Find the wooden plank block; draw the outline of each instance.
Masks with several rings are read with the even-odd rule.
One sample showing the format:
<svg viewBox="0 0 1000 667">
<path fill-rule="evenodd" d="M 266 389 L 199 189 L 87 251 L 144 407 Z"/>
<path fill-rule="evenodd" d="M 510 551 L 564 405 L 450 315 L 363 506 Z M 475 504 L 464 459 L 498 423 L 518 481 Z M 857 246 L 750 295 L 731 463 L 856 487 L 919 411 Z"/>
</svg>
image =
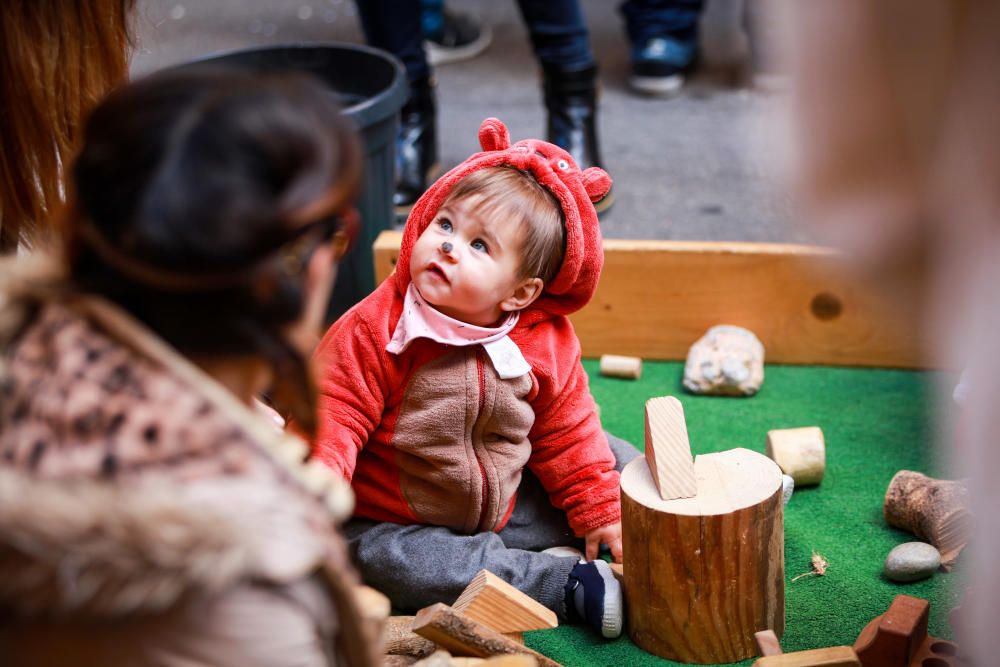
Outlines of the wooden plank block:
<svg viewBox="0 0 1000 667">
<path fill-rule="evenodd" d="M 417 612 L 412 628 L 414 632 L 435 642 L 453 654 L 477 657 L 485 657 L 504 654 L 524 654 L 533 656 L 541 667 L 561 667 L 558 663 L 524 646 L 512 641 L 495 631 L 462 615 L 443 603 L 438 603 Z"/>
<path fill-rule="evenodd" d="M 682 405 L 674 396 L 651 398 L 645 403 L 645 456 L 661 498 L 665 500 L 694 497 L 697 493 L 697 485 Z"/>
<path fill-rule="evenodd" d="M 753 667 L 861 667 L 861 663 L 852 648 L 847 646 L 839 646 L 761 657 L 753 663 Z"/>
<path fill-rule="evenodd" d="M 918 323 L 902 320 L 853 280 L 842 257 L 832 249 L 805 245 L 720 242 L 604 240 L 605 263 L 600 284 L 591 303 L 571 317 L 586 358 L 615 353 L 649 359 L 685 360 L 690 345 L 712 326 L 725 323 L 753 330 L 765 347 L 769 363 L 856 366 L 923 367 L 929 364 L 921 349 Z M 377 280 L 389 276 L 398 256 L 401 233 L 385 231 L 374 243 Z"/>
<path fill-rule="evenodd" d="M 481 623 L 500 633 L 517 633 L 533 630 L 554 628 L 558 626 L 557 616 L 554 612 L 483 568 L 472 580 L 452 606 L 456 611 L 473 620 Z"/>
</svg>

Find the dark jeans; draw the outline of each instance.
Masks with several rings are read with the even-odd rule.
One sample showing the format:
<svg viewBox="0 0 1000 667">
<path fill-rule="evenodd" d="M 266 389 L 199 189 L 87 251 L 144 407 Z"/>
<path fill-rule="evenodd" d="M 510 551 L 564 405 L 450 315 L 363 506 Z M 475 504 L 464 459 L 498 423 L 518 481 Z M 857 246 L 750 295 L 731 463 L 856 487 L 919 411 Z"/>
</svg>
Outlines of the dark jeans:
<svg viewBox="0 0 1000 667">
<path fill-rule="evenodd" d="M 519 7 L 530 36 L 535 55 L 543 66 L 575 70 L 594 64 L 586 22 L 577 0 L 518 0 Z M 423 46 L 421 0 L 356 0 L 362 27 L 368 44 L 390 52 L 402 61 L 407 71 L 408 80 L 412 82 L 426 77 L 430 72 Z"/>
<path fill-rule="evenodd" d="M 657 37 L 667 37 L 692 45 L 696 44 L 698 36 L 698 20 L 704 4 L 703 0 L 627 0 L 620 5 L 620 10 L 624 18 L 628 40 L 633 47 L 640 46 L 650 39 Z"/>
</svg>

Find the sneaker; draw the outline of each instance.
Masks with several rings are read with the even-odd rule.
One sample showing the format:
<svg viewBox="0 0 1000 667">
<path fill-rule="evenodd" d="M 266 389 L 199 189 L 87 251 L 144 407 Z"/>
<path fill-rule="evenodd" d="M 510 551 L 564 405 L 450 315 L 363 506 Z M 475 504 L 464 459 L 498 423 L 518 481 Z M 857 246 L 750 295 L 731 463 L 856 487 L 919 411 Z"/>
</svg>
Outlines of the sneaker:
<svg viewBox="0 0 1000 667">
<path fill-rule="evenodd" d="M 567 615 L 571 621 L 581 621 L 605 638 L 614 639 L 622 634 L 624 610 L 621 585 L 614 576 L 607 562 L 600 560 L 579 562 L 571 571 L 565 589 Z"/>
<path fill-rule="evenodd" d="M 491 44 L 492 34 L 489 26 L 479 24 L 469 15 L 452 13 L 446 9 L 425 7 L 423 11 L 422 23 L 424 32 L 424 44 L 428 62 L 433 66 L 456 62 L 472 58 L 483 52 Z"/>
<path fill-rule="evenodd" d="M 629 81 L 630 85 L 639 92 L 651 95 L 668 95 L 680 89 L 684 82 L 686 76 L 694 67 L 697 56 L 697 44 L 684 42 L 665 37 L 656 37 L 632 48 L 631 57 L 631 75 Z"/>
</svg>

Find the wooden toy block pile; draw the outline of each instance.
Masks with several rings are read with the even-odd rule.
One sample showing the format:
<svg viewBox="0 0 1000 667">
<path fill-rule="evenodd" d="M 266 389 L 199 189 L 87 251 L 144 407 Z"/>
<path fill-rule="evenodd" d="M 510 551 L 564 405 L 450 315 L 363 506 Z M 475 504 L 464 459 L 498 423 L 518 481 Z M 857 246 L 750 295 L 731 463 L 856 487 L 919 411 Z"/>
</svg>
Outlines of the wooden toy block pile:
<svg viewBox="0 0 1000 667">
<path fill-rule="evenodd" d="M 420 667 L 464 667 L 481 664 L 497 667 L 518 667 L 522 666 L 559 667 L 558 663 L 524 646 L 522 632 L 554 628 L 558 625 L 555 613 L 488 571 L 483 569 L 473 579 L 452 606 L 440 603 L 422 609 L 414 616 L 398 616 L 389 618 L 384 635 L 386 658 L 383 664 L 393 666 L 414 665 Z"/>
</svg>

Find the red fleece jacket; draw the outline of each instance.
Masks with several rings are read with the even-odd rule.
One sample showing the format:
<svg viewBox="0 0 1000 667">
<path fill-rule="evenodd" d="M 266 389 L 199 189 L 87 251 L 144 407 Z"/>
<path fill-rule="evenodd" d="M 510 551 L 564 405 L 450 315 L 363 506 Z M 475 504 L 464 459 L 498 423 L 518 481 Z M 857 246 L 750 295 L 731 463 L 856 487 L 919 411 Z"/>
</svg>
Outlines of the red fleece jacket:
<svg viewBox="0 0 1000 667">
<path fill-rule="evenodd" d="M 479 131 L 483 149 L 441 178 L 418 201 L 407 223 L 396 272 L 329 329 L 317 351 L 320 397 L 315 456 L 352 480 L 357 499 L 356 516 L 391 522 L 443 525 L 464 533 L 501 529 L 509 517 L 524 464 L 538 476 L 554 505 L 566 511 L 576 535 L 620 520 L 619 479 L 580 362 L 580 344 L 566 315 L 587 304 L 596 287 L 603 261 L 600 232 L 593 204 L 610 189 L 611 179 L 599 168 L 580 171 L 566 151 L 545 142 L 529 140 L 510 146 L 506 128 L 496 119 L 487 119 Z M 527 170 L 559 200 L 566 220 L 566 250 L 561 269 L 536 302 L 522 313 L 510 335 L 533 370 L 525 377 L 500 379 L 480 346 L 454 347 L 419 338 L 399 356 L 385 351 L 402 312 L 403 298 L 410 281 L 409 262 L 411 247 L 430 222 L 454 185 L 473 170 L 506 164 Z"/>
</svg>

